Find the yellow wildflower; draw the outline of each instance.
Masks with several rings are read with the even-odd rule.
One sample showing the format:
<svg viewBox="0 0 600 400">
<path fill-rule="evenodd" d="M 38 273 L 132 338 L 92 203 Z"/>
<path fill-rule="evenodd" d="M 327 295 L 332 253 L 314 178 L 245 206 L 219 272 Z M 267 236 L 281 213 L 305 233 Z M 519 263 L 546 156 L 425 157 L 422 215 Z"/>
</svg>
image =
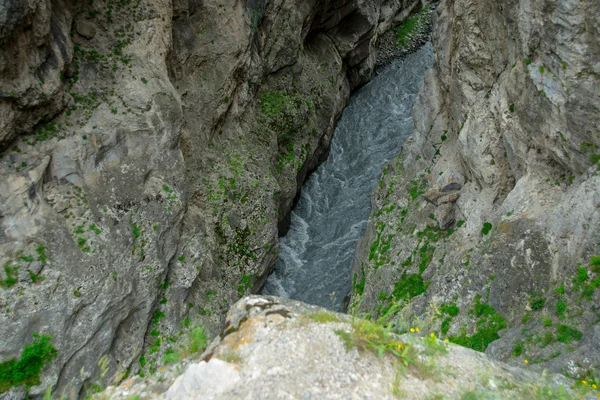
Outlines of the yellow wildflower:
<svg viewBox="0 0 600 400">
<path fill-rule="evenodd" d="M 529 362 L 526 358 L 524 361 L 525 364 L 528 364 Z"/>
<path fill-rule="evenodd" d="M 582 380 L 581 383 L 584 385 L 588 385 L 588 382 L 586 380 Z"/>
<path fill-rule="evenodd" d="M 445 337 L 444 342 L 448 343 L 450 341 L 448 340 L 450 339 L 446 338 Z"/>
<path fill-rule="evenodd" d="M 415 329 L 414 328 L 410 328 L 410 332 L 413 333 L 415 332 Z"/>
<path fill-rule="evenodd" d="M 421 331 L 420 330 L 417 326 L 416 331 L 417 333 Z"/>
<path fill-rule="evenodd" d="M 597 389 L 598 388 L 596 384 L 593 384 L 592 387 L 593 389 Z"/>
<path fill-rule="evenodd" d="M 430 333 L 430 337 L 433 338 L 435 338 L 435 334 L 434 333 Z"/>
</svg>

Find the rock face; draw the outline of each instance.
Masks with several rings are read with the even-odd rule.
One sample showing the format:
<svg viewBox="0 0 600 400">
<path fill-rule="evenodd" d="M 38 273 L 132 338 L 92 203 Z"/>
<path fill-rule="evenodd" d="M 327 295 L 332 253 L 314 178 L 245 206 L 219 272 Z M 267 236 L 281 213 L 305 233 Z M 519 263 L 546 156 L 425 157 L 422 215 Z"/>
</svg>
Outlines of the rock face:
<svg viewBox="0 0 600 400">
<path fill-rule="evenodd" d="M 89 2 L 61 0 L 6 1 L 0 13 L 0 261 L 0 360 L 16 359 L 35 331 L 50 335 L 58 353 L 39 384 L 28 390 L 28 396 L 40 395 L 48 386 L 77 393 L 100 374 L 97 362 L 104 356 L 107 372 L 102 377 L 120 378 L 139 369 L 154 370 L 165 349 L 193 320 L 216 332 L 229 306 L 247 292 L 259 290 L 277 257 L 279 233 L 285 232 L 291 208 L 304 177 L 326 156 L 333 129 L 352 89 L 368 81 L 376 61 L 375 45 L 379 36 L 421 2 L 416 0 L 206 1 L 105 0 Z M 26 395 L 22 387 L 11 392 L 17 397 Z"/>
<path fill-rule="evenodd" d="M 434 13 L 433 31 L 436 65 L 428 74 L 414 110 L 415 131 L 398 158 L 389 164 L 373 197 L 373 215 L 357 253 L 354 266 L 354 287 L 351 307 L 379 315 L 393 303 L 410 298 L 414 312 L 422 313 L 432 301 L 440 306 L 439 329 L 452 340 L 511 363 L 523 363 L 524 358 L 575 377 L 589 376 L 600 364 L 597 335 L 600 312 L 600 286 L 599 227 L 600 177 L 599 173 L 600 67 L 600 5 L 596 2 L 518 0 L 493 4 L 470 0 L 442 1 Z"/>
<path fill-rule="evenodd" d="M 414 357 L 404 368 L 402 363 L 388 352 L 379 358 L 375 352 L 346 346 L 342 337 L 355 329 L 357 321 L 347 316 L 297 302 L 271 297 L 250 296 L 244 298 L 232 307 L 224 331 L 201 357 L 201 361 L 193 361 L 184 369 L 177 367 L 181 372 L 177 378 L 166 378 L 167 386 L 148 385 L 147 381 L 133 378 L 116 387 L 110 387 L 97 397 L 104 399 L 116 399 L 139 396 L 143 398 L 189 400 L 212 399 L 394 399 L 398 398 L 423 399 L 442 396 L 448 399 L 460 399 L 470 395 L 474 398 L 528 398 L 540 387 L 551 388 L 565 378 L 553 375 L 547 381 L 534 373 L 491 360 L 485 355 L 462 347 L 438 342 L 425 334 L 411 333 L 398 337 L 390 333 L 389 340 L 415 350 Z"/>
</svg>

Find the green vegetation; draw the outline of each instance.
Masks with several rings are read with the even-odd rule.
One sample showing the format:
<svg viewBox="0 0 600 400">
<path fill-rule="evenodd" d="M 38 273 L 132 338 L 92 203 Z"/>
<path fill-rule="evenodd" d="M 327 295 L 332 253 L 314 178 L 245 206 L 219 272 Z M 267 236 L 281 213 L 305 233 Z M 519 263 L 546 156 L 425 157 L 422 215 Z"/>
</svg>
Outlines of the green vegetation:
<svg viewBox="0 0 600 400">
<path fill-rule="evenodd" d="M 415 35 L 418 31 L 420 26 L 428 17 L 429 8 L 425 7 L 419 11 L 419 12 L 403 21 L 401 25 L 394 29 L 394 33 L 396 37 L 396 43 L 399 48 L 407 48 L 411 43 Z"/>
<path fill-rule="evenodd" d="M 375 241 L 370 248 L 369 261 L 375 261 L 375 270 L 387 263 L 388 259 L 385 255 L 390 248 L 393 235 L 389 234 L 387 235 L 383 235 L 386 226 L 383 222 L 378 222 L 376 226 L 377 232 L 377 237 Z"/>
<path fill-rule="evenodd" d="M 556 312 L 559 317 L 563 318 L 564 316 L 564 314 L 567 308 L 567 304 L 565 300 L 561 299 L 556 302 Z"/>
<path fill-rule="evenodd" d="M 411 187 L 408 192 L 409 197 L 413 201 L 419 197 L 424 194 L 428 186 L 426 181 L 422 179 L 419 183 L 416 179 L 410 182 Z"/>
<path fill-rule="evenodd" d="M 255 276 L 249 275 L 244 275 L 240 283 L 237 288 L 238 295 L 241 297 L 246 293 L 246 290 L 251 289 L 253 285 L 254 277 Z"/>
<path fill-rule="evenodd" d="M 491 223 L 487 222 L 486 221 L 483 225 L 481 232 L 482 235 L 486 235 L 491 231 L 492 227 L 493 227 Z"/>
<path fill-rule="evenodd" d="M 394 290 L 391 295 L 397 300 L 401 300 L 410 299 L 419 295 L 425 292 L 430 282 L 424 282 L 421 274 L 413 274 L 407 275 L 405 271 L 399 281 L 395 282 L 394 286 Z"/>
<path fill-rule="evenodd" d="M 40 262 L 42 262 L 43 265 L 45 265 L 47 260 L 47 256 L 45 252 L 45 247 L 41 245 L 37 245 L 39 246 L 36 248 L 36 252 L 38 253 L 39 258 L 38 258 Z"/>
<path fill-rule="evenodd" d="M 531 309 L 535 311 L 543 309 L 544 306 L 546 302 L 546 299 L 542 297 L 536 297 L 538 298 L 534 298 L 530 299 L 530 305 Z"/>
<path fill-rule="evenodd" d="M 515 107 L 513 103 L 512 102 L 509 106 L 509 111 L 512 113 L 514 113 L 515 109 Z"/>
<path fill-rule="evenodd" d="M 18 271 L 21 267 L 17 265 L 11 265 L 10 263 L 6 263 L 4 266 L 4 270 L 6 275 L 6 279 L 0 280 L 0 286 L 4 288 L 8 288 L 12 286 L 17 283 L 18 279 Z"/>
<path fill-rule="evenodd" d="M 205 348 L 207 344 L 207 340 L 206 335 L 202 326 L 196 326 L 190 330 L 188 334 L 186 339 L 182 345 L 178 355 L 180 359 L 202 352 Z"/>
<path fill-rule="evenodd" d="M 440 306 L 440 310 L 444 313 L 449 315 L 453 317 L 457 316 L 459 313 L 459 309 L 455 303 L 448 303 Z"/>
<path fill-rule="evenodd" d="M 0 393 L 4 393 L 12 387 L 24 385 L 29 387 L 40 383 L 40 374 L 42 370 L 51 360 L 57 356 L 58 352 L 50 342 L 52 338 L 50 335 L 40 335 L 34 332 L 33 336 L 34 340 L 31 344 L 25 346 L 21 356 L 20 360 L 13 359 L 0 363 Z"/>
<path fill-rule="evenodd" d="M 91 224 L 90 226 L 89 224 L 89 229 L 95 233 L 97 235 L 99 235 L 101 233 L 101 229 L 96 226 L 95 224 Z"/>
<path fill-rule="evenodd" d="M 477 295 L 475 299 L 475 304 L 472 310 L 469 311 L 469 314 L 477 318 L 476 324 L 477 332 L 471 336 L 467 336 L 466 331 L 463 330 L 462 334 L 458 336 L 454 336 L 449 338 L 451 342 L 482 352 L 486 350 L 489 344 L 499 338 L 498 331 L 507 327 L 506 321 L 491 305 L 481 302 L 481 296 Z"/>
<path fill-rule="evenodd" d="M 309 315 L 309 318 L 314 321 L 318 323 L 341 322 L 339 318 L 338 318 L 336 314 L 323 309 L 319 309 L 319 310 Z"/>
<path fill-rule="evenodd" d="M 414 348 L 398 339 L 392 334 L 391 329 L 392 325 L 387 325 L 380 322 L 374 322 L 362 319 L 354 320 L 350 332 L 339 329 L 334 332 L 341 338 L 347 349 L 355 347 L 360 351 L 367 351 L 375 353 L 380 357 L 386 354 L 390 354 L 396 357 L 406 368 L 410 363 L 414 356 Z"/>
<path fill-rule="evenodd" d="M 518 357 L 522 354 L 524 350 L 524 346 L 522 343 L 518 343 L 513 350 L 512 354 L 514 355 L 512 356 Z"/>
<path fill-rule="evenodd" d="M 353 288 L 354 292 L 360 296 L 364 293 L 364 290 L 366 282 L 366 278 L 365 273 L 363 268 L 362 270 L 361 277 L 361 281 L 357 283 L 357 273 L 354 273 L 353 278 Z"/>
<path fill-rule="evenodd" d="M 556 339 L 560 342 L 568 344 L 574 341 L 578 341 L 582 338 L 583 334 L 578 330 L 574 328 L 570 327 L 566 325 L 558 324 L 556 327 L 556 331 L 557 335 Z"/>
</svg>

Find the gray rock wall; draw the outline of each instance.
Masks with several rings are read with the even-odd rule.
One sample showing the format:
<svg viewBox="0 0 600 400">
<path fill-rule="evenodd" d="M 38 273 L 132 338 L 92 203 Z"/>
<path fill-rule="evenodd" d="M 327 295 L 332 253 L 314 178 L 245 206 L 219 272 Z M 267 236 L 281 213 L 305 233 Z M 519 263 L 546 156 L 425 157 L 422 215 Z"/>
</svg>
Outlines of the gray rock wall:
<svg viewBox="0 0 600 400">
<path fill-rule="evenodd" d="M 52 335 L 58 355 L 44 372 L 41 385 L 11 391 L 15 398 L 40 395 L 49 387 L 75 394 L 90 388 L 92 382 L 118 380 L 131 373 L 156 370 L 166 349 L 177 344 L 180 332 L 199 322 L 216 334 L 228 307 L 244 294 L 258 290 L 277 259 L 278 233 L 285 231 L 293 201 L 305 176 L 326 156 L 334 125 L 352 89 L 368 81 L 375 62 L 375 44 L 379 34 L 390 28 L 399 10 L 405 15 L 419 2 L 410 0 L 314 1 L 183 1 L 109 0 L 89 2 L 59 0 L 6 1 L 0 13 L 0 267 L 0 361 L 17 357 L 35 332 Z M 104 355 L 108 373 L 97 364 Z"/>
<path fill-rule="evenodd" d="M 428 74 L 414 110 L 415 132 L 398 158 L 389 164 L 373 197 L 373 216 L 356 256 L 352 307 L 379 315 L 392 303 L 411 297 L 411 305 L 418 314 L 432 303 L 442 306 L 439 317 L 439 330 L 453 341 L 486 351 L 494 357 L 522 366 L 524 359 L 581 378 L 600 363 L 597 333 L 600 314 L 600 269 L 592 257 L 598 254 L 600 218 L 598 212 L 600 181 L 598 170 L 600 101 L 600 43 L 598 39 L 600 11 L 598 3 L 547 0 L 496 2 L 461 0 L 441 2 L 434 14 L 433 33 L 436 65 Z"/>
</svg>

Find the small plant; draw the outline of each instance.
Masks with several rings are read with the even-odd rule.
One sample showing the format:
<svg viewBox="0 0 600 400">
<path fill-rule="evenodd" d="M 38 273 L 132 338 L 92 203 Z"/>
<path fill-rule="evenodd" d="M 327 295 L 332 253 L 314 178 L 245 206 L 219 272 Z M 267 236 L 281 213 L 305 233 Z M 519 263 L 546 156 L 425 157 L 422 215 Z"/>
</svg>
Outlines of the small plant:
<svg viewBox="0 0 600 400">
<path fill-rule="evenodd" d="M 517 357 L 521 356 L 524 350 L 524 346 L 523 343 L 518 343 L 514 348 L 512 352 L 513 356 Z"/>
<path fill-rule="evenodd" d="M 566 325 L 558 324 L 556 327 L 557 336 L 556 339 L 560 342 L 568 344 L 574 341 L 578 341 L 582 338 L 583 334 L 578 330 L 574 328 L 570 327 Z"/>
<path fill-rule="evenodd" d="M 512 113 L 514 113 L 515 107 L 513 103 L 512 102 L 509 106 L 509 111 Z"/>
<path fill-rule="evenodd" d="M 392 355 L 399 359 L 402 364 L 406 367 L 412 362 L 413 352 L 413 347 L 400 341 L 391 332 L 391 326 L 362 319 L 357 319 L 353 321 L 350 332 L 340 329 L 335 331 L 345 345 L 348 350 L 355 347 L 362 351 L 367 351 L 375 353 L 380 357 L 387 353 Z"/>
<path fill-rule="evenodd" d="M 203 351 L 207 343 L 207 339 L 202 326 L 196 326 L 189 331 L 187 339 L 180 349 L 179 356 L 180 358 L 184 358 L 193 354 L 195 354 Z"/>
<path fill-rule="evenodd" d="M 340 322 L 340 320 L 338 316 L 333 313 L 323 309 L 320 309 L 320 310 L 310 314 L 309 317 L 312 320 L 319 323 Z"/>
<path fill-rule="evenodd" d="M 40 374 L 42 370 L 51 360 L 57 356 L 58 352 L 50 342 L 52 338 L 50 335 L 40 335 L 34 332 L 33 336 L 34 340 L 31 344 L 25 346 L 23 351 L 19 360 L 13 359 L 0 363 L 0 393 L 4 393 L 12 387 L 24 385 L 31 387 L 40 383 Z"/>
<path fill-rule="evenodd" d="M 167 364 L 179 361 L 179 354 L 173 349 L 167 349 L 164 354 L 163 359 L 164 364 Z"/>
<path fill-rule="evenodd" d="M 561 299 L 562 300 L 558 300 L 556 304 L 556 312 L 558 316 L 562 318 L 563 317 L 567 307 L 567 305 L 566 301 Z"/>
<path fill-rule="evenodd" d="M 546 299 L 542 297 L 538 297 L 540 298 L 534 298 L 530 300 L 531 308 L 532 310 L 537 311 L 543 309 L 544 305 L 545 305 Z"/>
<path fill-rule="evenodd" d="M 4 270 L 6 275 L 6 279 L 0 280 L 0 286 L 6 288 L 8 288 L 12 286 L 17 283 L 18 279 L 17 271 L 19 270 L 20 266 L 16 265 L 11 265 L 10 263 L 6 263 L 4 266 Z"/>
<path fill-rule="evenodd" d="M 486 221 L 483 225 L 481 232 L 481 234 L 485 236 L 486 235 L 491 231 L 492 227 L 493 227 L 491 223 L 487 222 Z"/>
</svg>

